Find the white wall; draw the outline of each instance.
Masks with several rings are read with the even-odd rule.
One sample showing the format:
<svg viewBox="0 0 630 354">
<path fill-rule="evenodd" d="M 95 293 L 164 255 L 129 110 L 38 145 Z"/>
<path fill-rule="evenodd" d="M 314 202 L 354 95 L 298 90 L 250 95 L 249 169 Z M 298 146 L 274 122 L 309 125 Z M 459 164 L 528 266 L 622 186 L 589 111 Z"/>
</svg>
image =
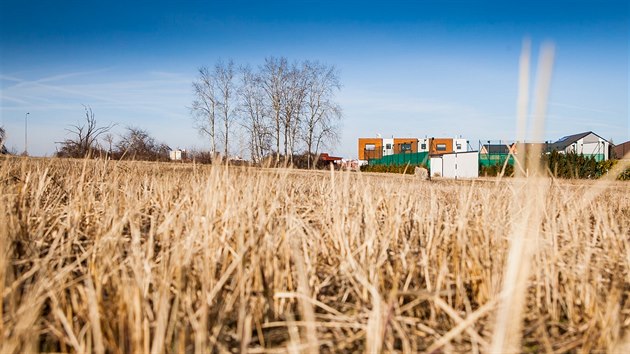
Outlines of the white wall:
<svg viewBox="0 0 630 354">
<path fill-rule="evenodd" d="M 383 138 L 383 143 L 382 141 L 383 147 L 383 156 L 393 155 L 392 154 L 394 153 L 394 149 L 393 143 L 394 145 L 394 139 L 392 138 Z M 388 143 L 390 145 L 390 149 L 386 149 Z"/>
<path fill-rule="evenodd" d="M 422 138 L 418 139 L 418 152 L 424 152 L 429 151 L 429 147 L 430 147 L 428 138 Z M 425 147 L 424 150 L 422 147 L 424 143 Z"/>
<path fill-rule="evenodd" d="M 442 161 L 442 157 L 440 156 L 434 156 L 436 157 L 431 157 L 430 162 L 430 172 L 431 176 L 441 176 L 443 175 L 443 171 L 442 166 L 443 166 Z"/>
<path fill-rule="evenodd" d="M 468 150 L 468 143 L 467 139 L 459 138 L 455 138 L 457 139 L 453 139 L 453 148 L 454 152 L 467 152 Z M 458 143 L 461 147 L 461 149 L 457 149 Z"/>
<path fill-rule="evenodd" d="M 475 150 L 470 152 L 460 153 L 456 154 L 457 156 L 457 178 L 477 178 L 479 175 L 479 154 Z"/>
<path fill-rule="evenodd" d="M 458 155 L 462 154 L 452 154 L 446 154 L 442 155 L 442 176 L 448 178 L 456 178 L 457 172 Z"/>
</svg>

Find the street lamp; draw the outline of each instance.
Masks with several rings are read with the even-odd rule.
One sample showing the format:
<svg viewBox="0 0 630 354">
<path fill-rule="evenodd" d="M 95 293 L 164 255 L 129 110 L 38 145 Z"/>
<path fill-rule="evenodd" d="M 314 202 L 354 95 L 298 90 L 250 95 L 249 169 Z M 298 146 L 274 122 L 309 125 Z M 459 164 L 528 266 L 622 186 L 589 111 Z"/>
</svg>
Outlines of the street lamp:
<svg viewBox="0 0 630 354">
<path fill-rule="evenodd" d="M 24 155 L 26 156 L 28 155 L 27 148 L 27 121 L 28 115 L 31 113 L 27 112 L 25 116 L 25 146 Z"/>
</svg>

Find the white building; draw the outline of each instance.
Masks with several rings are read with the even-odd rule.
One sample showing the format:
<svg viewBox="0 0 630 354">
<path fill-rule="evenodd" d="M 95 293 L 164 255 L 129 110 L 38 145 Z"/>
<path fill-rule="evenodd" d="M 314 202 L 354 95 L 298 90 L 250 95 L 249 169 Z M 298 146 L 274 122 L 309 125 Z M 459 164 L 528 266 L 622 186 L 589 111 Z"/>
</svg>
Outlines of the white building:
<svg viewBox="0 0 630 354">
<path fill-rule="evenodd" d="M 173 150 L 169 151 L 169 154 L 170 160 L 175 161 L 181 161 L 181 160 L 186 158 L 186 152 L 185 150 L 175 149 L 177 150 Z"/>
<path fill-rule="evenodd" d="M 477 178 L 479 175 L 479 155 L 477 151 L 469 151 L 465 152 L 455 152 L 431 156 L 430 163 L 430 172 L 432 176 L 457 179 L 460 178 Z"/>
</svg>

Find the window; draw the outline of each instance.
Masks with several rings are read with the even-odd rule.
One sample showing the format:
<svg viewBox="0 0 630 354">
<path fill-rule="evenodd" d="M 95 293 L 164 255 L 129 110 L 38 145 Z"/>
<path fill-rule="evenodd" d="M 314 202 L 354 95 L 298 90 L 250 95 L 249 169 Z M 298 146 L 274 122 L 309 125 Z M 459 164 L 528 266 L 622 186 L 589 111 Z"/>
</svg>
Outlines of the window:
<svg viewBox="0 0 630 354">
<path fill-rule="evenodd" d="M 461 143 L 457 143 L 456 145 L 456 149 L 459 150 L 463 149 L 462 148 L 462 147 Z"/>
<path fill-rule="evenodd" d="M 437 144 L 436 146 L 436 150 L 439 151 L 446 151 L 446 144 L 442 143 L 443 144 Z"/>
<path fill-rule="evenodd" d="M 374 151 L 375 149 L 375 144 L 366 144 L 365 146 L 365 150 L 370 151 Z"/>
<path fill-rule="evenodd" d="M 405 143 L 401 144 L 401 150 L 404 151 L 410 151 L 411 149 L 411 144 L 409 143 Z"/>
<path fill-rule="evenodd" d="M 387 150 L 391 149 L 391 144 L 386 144 L 386 148 Z"/>
<path fill-rule="evenodd" d="M 424 150 L 426 150 L 426 143 L 422 143 L 421 145 L 421 149 Z"/>
</svg>

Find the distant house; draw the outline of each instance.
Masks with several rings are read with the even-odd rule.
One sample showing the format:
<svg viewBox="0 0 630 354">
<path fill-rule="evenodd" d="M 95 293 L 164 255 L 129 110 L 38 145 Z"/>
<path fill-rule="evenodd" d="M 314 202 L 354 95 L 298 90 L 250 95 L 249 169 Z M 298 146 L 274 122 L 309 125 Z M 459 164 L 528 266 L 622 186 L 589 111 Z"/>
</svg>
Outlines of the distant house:
<svg viewBox="0 0 630 354">
<path fill-rule="evenodd" d="M 468 140 L 461 138 L 424 138 L 419 140 L 418 152 L 427 152 L 431 155 L 437 155 L 453 153 L 457 152 L 458 153 L 465 152 L 469 151 L 468 146 Z"/>
<path fill-rule="evenodd" d="M 547 151 L 550 152 L 555 150 L 561 153 L 572 153 L 581 154 L 587 157 L 594 157 L 597 161 L 601 161 L 610 159 L 612 151 L 611 144 L 605 139 L 590 131 L 582 133 L 566 136 L 553 143 L 547 145 Z"/>
<path fill-rule="evenodd" d="M 457 152 L 458 153 L 469 151 L 469 141 L 463 138 L 424 138 L 420 139 L 411 137 L 409 138 L 398 138 L 394 137 L 388 138 L 377 137 L 375 138 L 358 138 L 358 154 L 359 160 L 366 161 L 371 160 L 380 159 L 386 156 L 402 154 L 427 153 L 430 155 L 439 155 Z"/>
<path fill-rule="evenodd" d="M 620 159 L 621 159 L 629 153 L 630 153 L 630 141 L 628 141 L 621 144 L 619 144 L 613 147 L 613 154 L 615 158 Z"/>
<path fill-rule="evenodd" d="M 341 161 L 342 159 L 342 157 L 331 156 L 327 153 L 320 153 L 319 156 L 319 161 L 327 163 L 332 163 L 336 161 Z"/>
<path fill-rule="evenodd" d="M 386 156 L 403 153 L 413 153 L 418 152 L 418 138 L 384 138 L 379 137 L 375 138 L 358 138 L 358 154 L 359 160 L 366 160 L 379 159 Z"/>
<path fill-rule="evenodd" d="M 482 154 L 509 154 L 510 152 L 514 153 L 514 144 L 509 145 L 503 144 L 483 144 L 480 150 L 481 155 Z"/>
</svg>

